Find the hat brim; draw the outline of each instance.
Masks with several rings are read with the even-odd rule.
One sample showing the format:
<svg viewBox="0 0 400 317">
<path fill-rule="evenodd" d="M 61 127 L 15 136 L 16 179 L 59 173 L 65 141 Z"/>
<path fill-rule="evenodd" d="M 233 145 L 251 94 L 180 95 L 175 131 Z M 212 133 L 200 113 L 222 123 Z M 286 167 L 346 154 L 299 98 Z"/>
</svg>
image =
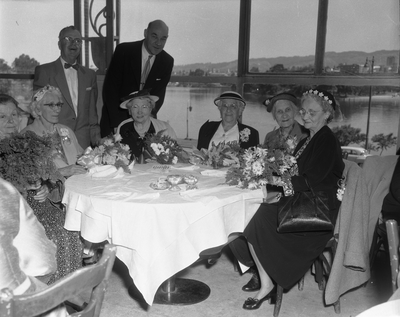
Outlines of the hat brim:
<svg viewBox="0 0 400 317">
<path fill-rule="evenodd" d="M 285 100 L 290 101 L 297 107 L 299 106 L 299 102 L 298 99 L 293 96 L 289 95 L 278 95 L 278 96 L 271 98 L 269 98 L 263 101 L 264 106 L 268 107 L 267 108 L 267 112 L 272 112 L 273 108 L 273 107 L 277 101 L 281 100 Z"/>
<path fill-rule="evenodd" d="M 243 105 L 244 107 L 246 104 L 246 102 L 242 99 L 232 96 L 228 96 L 230 97 L 217 97 L 214 101 L 214 103 L 217 107 L 218 105 L 218 101 L 226 99 L 235 100 L 240 101 Z"/>
<path fill-rule="evenodd" d="M 133 97 L 128 99 L 124 101 L 120 104 L 120 108 L 125 109 L 127 109 L 127 104 L 131 101 L 135 99 L 144 99 L 146 98 L 152 100 L 153 102 L 157 102 L 159 99 L 159 97 L 152 95 L 144 95 L 140 96 L 133 96 Z"/>
</svg>

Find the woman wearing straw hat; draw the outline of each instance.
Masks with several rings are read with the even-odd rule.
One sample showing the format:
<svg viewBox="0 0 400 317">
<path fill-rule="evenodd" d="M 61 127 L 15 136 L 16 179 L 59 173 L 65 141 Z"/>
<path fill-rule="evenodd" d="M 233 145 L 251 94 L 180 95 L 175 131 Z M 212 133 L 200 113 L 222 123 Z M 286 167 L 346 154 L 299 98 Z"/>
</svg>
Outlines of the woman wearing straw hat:
<svg viewBox="0 0 400 317">
<path fill-rule="evenodd" d="M 176 133 L 168 123 L 151 117 L 151 113 L 154 107 L 156 102 L 159 98 L 157 96 L 151 95 L 148 90 L 142 90 L 140 91 L 134 92 L 122 99 L 125 100 L 120 104 L 120 108 L 127 109 L 132 117 L 124 121 L 117 127 L 117 134 L 120 134 L 122 138 L 121 142 L 125 144 L 129 145 L 132 153 L 135 157 L 139 157 L 142 153 L 145 146 L 145 138 L 146 134 L 155 134 L 161 131 L 163 135 L 168 135 L 173 139 L 177 139 Z"/>
<path fill-rule="evenodd" d="M 232 91 L 225 91 L 213 101 L 218 108 L 222 119 L 221 121 L 208 121 L 202 125 L 199 131 L 198 143 L 197 147 L 199 150 L 203 148 L 210 149 L 213 143 L 216 145 L 222 142 L 228 142 L 237 141 L 243 149 L 258 145 L 259 143 L 259 134 L 257 130 L 251 127 L 238 122 L 245 108 L 246 103 L 240 94 Z"/>
</svg>

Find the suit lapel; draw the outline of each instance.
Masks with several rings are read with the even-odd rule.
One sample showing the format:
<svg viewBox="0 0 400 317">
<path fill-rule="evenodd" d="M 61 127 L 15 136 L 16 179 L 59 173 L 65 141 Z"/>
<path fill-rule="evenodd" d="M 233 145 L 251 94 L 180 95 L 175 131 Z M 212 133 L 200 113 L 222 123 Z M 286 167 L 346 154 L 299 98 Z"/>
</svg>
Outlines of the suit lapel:
<svg viewBox="0 0 400 317">
<path fill-rule="evenodd" d="M 133 58 L 129 59 L 131 60 L 131 65 L 132 71 L 136 86 L 136 90 L 139 90 L 141 78 L 142 58 L 141 53 L 142 45 L 143 41 L 140 41 L 138 45 L 134 45 L 129 53 L 129 55 Z M 132 91 L 135 90 L 135 87 L 132 87 Z"/>
<path fill-rule="evenodd" d="M 84 104 L 84 100 L 86 92 L 86 87 L 87 89 L 89 85 L 86 83 L 85 70 L 81 67 L 83 66 L 79 66 L 78 73 L 78 94 L 77 117 L 80 118 L 79 113 L 84 109 L 80 109 L 82 108 Z"/>
</svg>

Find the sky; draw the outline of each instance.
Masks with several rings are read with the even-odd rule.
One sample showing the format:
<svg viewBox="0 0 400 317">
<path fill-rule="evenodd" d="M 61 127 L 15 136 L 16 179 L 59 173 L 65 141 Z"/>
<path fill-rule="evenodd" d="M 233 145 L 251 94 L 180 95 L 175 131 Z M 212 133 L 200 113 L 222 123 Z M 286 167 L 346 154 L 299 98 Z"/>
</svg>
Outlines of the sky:
<svg viewBox="0 0 400 317">
<path fill-rule="evenodd" d="M 143 32 L 150 20 L 163 19 L 169 27 L 169 38 L 164 49 L 175 58 L 175 65 L 182 65 L 194 63 L 208 63 L 229 62 L 237 59 L 239 19 L 239 0 L 121 0 L 121 43 L 143 39 Z M 59 57 L 59 50 L 57 44 L 59 31 L 65 26 L 73 24 L 73 0 L 0 0 L 0 57 L 11 65 L 14 59 L 22 54 L 26 54 L 42 63 L 53 61 Z M 252 10 L 250 57 L 255 58 L 266 57 L 314 55 L 315 51 L 317 5 L 319 0 L 253 0 Z M 342 51 L 355 50 L 369 52 L 381 49 L 400 49 L 399 24 L 399 0 L 335 0 L 329 2 L 329 12 L 326 51 Z M 94 6 L 95 14 L 105 5 L 105 0 L 96 0 Z"/>
</svg>

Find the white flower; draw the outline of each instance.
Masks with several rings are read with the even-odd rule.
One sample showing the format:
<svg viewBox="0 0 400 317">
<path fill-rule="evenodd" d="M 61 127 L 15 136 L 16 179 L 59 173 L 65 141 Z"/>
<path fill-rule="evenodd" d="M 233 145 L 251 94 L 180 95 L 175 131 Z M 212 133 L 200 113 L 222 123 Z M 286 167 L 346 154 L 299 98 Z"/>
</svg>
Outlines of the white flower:
<svg viewBox="0 0 400 317">
<path fill-rule="evenodd" d="M 262 174 L 264 170 L 264 166 L 261 162 L 257 161 L 252 164 L 252 170 L 255 175 L 262 175 Z"/>
<path fill-rule="evenodd" d="M 104 141 L 104 145 L 107 146 L 112 146 L 115 144 L 111 141 L 113 140 L 107 139 Z"/>
<path fill-rule="evenodd" d="M 122 140 L 122 136 L 118 133 L 114 135 L 114 141 L 116 142 L 120 142 Z"/>
<path fill-rule="evenodd" d="M 59 132 L 60 136 L 65 137 L 69 137 L 69 133 L 68 129 L 64 128 L 60 128 Z"/>
<path fill-rule="evenodd" d="M 240 142 L 248 142 L 249 138 L 249 136 L 251 133 L 250 129 L 246 128 L 241 131 L 240 130 L 239 136 Z"/>
<path fill-rule="evenodd" d="M 177 164 L 178 160 L 178 157 L 176 156 L 174 156 L 172 162 L 172 164 Z"/>
</svg>

